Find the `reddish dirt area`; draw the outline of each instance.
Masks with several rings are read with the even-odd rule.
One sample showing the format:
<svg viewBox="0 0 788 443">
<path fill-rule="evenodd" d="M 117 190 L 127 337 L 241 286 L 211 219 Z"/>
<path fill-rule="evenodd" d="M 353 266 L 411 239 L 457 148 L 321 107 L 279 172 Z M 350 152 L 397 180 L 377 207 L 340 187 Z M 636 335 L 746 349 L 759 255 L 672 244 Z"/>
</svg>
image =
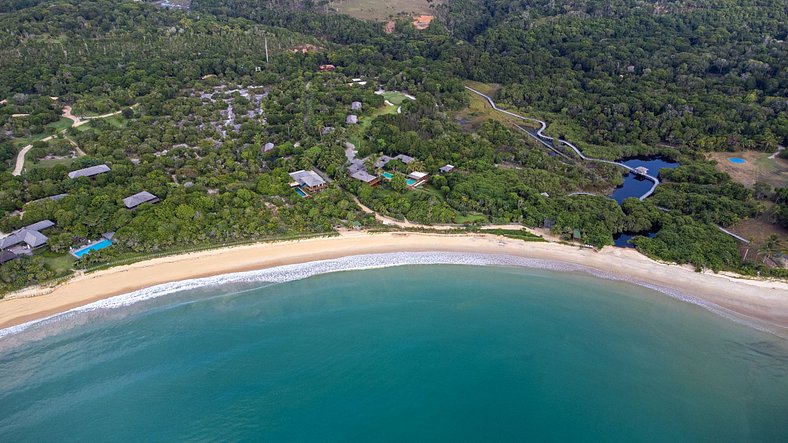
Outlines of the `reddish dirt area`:
<svg viewBox="0 0 788 443">
<path fill-rule="evenodd" d="M 413 24 L 414 27 L 419 30 L 423 30 L 428 28 L 430 24 L 434 17 L 431 15 L 421 15 L 414 17 Z"/>
</svg>

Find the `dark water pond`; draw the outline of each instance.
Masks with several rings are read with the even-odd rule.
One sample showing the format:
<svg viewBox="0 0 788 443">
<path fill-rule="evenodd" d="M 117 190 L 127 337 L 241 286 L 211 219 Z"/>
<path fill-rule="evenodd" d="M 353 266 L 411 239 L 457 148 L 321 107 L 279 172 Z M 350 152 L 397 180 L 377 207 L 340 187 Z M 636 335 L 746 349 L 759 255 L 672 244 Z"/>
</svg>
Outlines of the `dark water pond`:
<svg viewBox="0 0 788 443">
<path fill-rule="evenodd" d="M 635 246 L 628 241 L 636 236 L 646 236 L 652 238 L 656 235 L 656 231 L 647 231 L 649 232 L 633 233 L 621 233 L 614 236 L 614 246 L 621 247 L 634 248 Z"/>
<path fill-rule="evenodd" d="M 611 196 L 615 200 L 620 204 L 624 199 L 632 197 L 638 198 L 645 194 L 654 185 L 651 181 L 633 173 L 630 173 L 625 176 L 623 184 L 615 189 Z M 636 157 L 622 160 L 619 162 L 631 167 L 636 168 L 642 166 L 647 168 L 650 176 L 657 176 L 660 169 L 666 168 L 671 169 L 678 167 L 679 163 L 664 157 L 658 156 L 652 156 L 648 157 Z"/>
</svg>

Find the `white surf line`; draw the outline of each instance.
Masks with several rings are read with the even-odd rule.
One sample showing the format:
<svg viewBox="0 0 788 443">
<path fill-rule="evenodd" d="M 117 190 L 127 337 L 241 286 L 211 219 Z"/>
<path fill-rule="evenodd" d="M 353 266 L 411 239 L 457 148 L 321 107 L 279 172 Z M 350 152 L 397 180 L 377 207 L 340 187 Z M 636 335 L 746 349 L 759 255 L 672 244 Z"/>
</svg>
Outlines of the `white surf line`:
<svg viewBox="0 0 788 443">
<path fill-rule="evenodd" d="M 545 145 L 552 148 L 547 141 L 554 142 L 554 138 L 546 135 L 543 132 L 547 126 L 546 122 L 538 119 L 525 117 L 515 113 L 499 108 L 491 98 L 479 91 L 465 85 L 466 89 L 486 99 L 490 104 L 494 110 L 522 120 L 539 123 L 540 127 L 536 132 L 536 137 L 529 131 L 524 131 Z M 560 143 L 570 148 L 583 160 L 601 162 L 616 165 L 627 169 L 629 172 L 641 175 L 649 180 L 653 182 L 653 186 L 643 195 L 638 199 L 642 201 L 653 194 L 660 182 L 656 177 L 646 174 L 639 173 L 634 169 L 622 163 L 602 159 L 598 159 L 585 156 L 577 147 L 570 142 L 565 140 L 559 140 Z"/>
</svg>

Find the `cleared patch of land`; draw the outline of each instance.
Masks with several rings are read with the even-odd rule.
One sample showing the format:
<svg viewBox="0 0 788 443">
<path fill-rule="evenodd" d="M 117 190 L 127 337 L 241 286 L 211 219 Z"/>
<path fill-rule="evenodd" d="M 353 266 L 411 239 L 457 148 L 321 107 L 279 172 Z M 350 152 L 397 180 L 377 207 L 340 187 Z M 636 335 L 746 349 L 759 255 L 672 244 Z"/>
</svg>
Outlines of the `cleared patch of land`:
<svg viewBox="0 0 788 443">
<path fill-rule="evenodd" d="M 364 20 L 382 21 L 402 14 L 411 16 L 432 14 L 434 12 L 426 0 L 393 0 L 389 1 L 379 0 L 342 0 L 340 1 L 332 1 L 329 7 L 340 13 Z M 432 3 L 435 6 L 444 2 L 444 0 L 437 0 Z"/>
<path fill-rule="evenodd" d="M 510 128 L 515 124 L 526 127 L 529 123 L 494 110 L 486 100 L 478 95 L 468 92 L 468 96 L 470 101 L 468 107 L 454 114 L 455 120 L 464 128 L 470 130 L 475 130 L 484 123 L 489 120 L 496 120 Z M 494 84 L 489 84 L 467 81 L 466 85 L 479 91 L 489 96 L 494 97 L 496 92 L 500 89 L 500 85 Z"/>
<path fill-rule="evenodd" d="M 778 158 L 770 159 L 770 153 L 755 151 L 745 151 L 741 152 L 715 152 L 708 154 L 709 158 L 715 161 L 719 170 L 728 174 L 736 181 L 749 188 L 753 187 L 755 183 L 762 182 L 770 185 L 776 188 L 788 186 L 788 160 Z M 740 164 L 731 162 L 729 159 L 735 157 L 745 159 L 745 163 Z"/>
</svg>

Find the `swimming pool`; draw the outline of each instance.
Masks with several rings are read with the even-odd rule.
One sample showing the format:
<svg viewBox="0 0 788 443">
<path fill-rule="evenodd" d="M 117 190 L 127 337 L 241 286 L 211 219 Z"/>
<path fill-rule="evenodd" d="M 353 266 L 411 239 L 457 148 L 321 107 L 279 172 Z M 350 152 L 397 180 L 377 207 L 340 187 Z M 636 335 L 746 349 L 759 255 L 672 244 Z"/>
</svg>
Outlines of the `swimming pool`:
<svg viewBox="0 0 788 443">
<path fill-rule="evenodd" d="M 383 172 L 381 175 L 386 179 L 390 181 L 391 180 L 393 179 L 393 174 L 388 172 Z"/>
<path fill-rule="evenodd" d="M 295 190 L 300 196 L 304 198 L 308 197 L 308 194 L 299 187 L 296 187 Z"/>
<path fill-rule="evenodd" d="M 111 241 L 107 239 L 103 239 L 103 240 L 90 244 L 84 247 L 78 249 L 71 252 L 72 255 L 79 259 L 92 251 L 103 249 L 112 245 Z"/>
<path fill-rule="evenodd" d="M 417 181 L 413 179 L 406 179 L 406 184 L 409 186 L 413 186 Z"/>
<path fill-rule="evenodd" d="M 734 157 L 727 159 L 731 162 L 737 164 L 742 164 L 746 163 L 746 160 L 742 158 L 737 157 Z"/>
</svg>

